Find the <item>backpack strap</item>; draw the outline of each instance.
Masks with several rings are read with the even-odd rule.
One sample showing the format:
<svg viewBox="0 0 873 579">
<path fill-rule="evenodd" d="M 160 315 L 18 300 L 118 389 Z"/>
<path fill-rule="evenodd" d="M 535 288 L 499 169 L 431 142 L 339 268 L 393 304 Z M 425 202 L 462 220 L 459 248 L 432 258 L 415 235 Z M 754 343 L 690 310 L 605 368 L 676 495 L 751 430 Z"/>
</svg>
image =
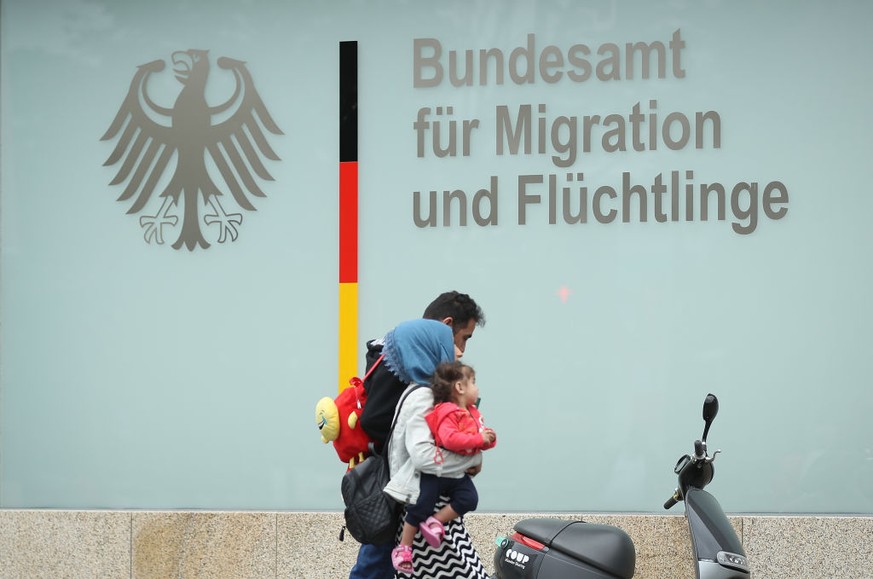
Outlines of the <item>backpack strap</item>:
<svg viewBox="0 0 873 579">
<path fill-rule="evenodd" d="M 406 398 L 414 391 L 427 386 L 420 384 L 413 384 L 404 392 L 396 407 L 394 417 L 387 437 L 386 438 L 382 453 L 387 461 L 388 453 L 388 447 L 391 441 L 396 423 L 403 404 Z"/>
<path fill-rule="evenodd" d="M 365 382 L 376 368 L 382 361 L 384 357 L 384 354 L 381 354 L 379 357 L 367 371 L 362 380 L 362 382 Z"/>
</svg>

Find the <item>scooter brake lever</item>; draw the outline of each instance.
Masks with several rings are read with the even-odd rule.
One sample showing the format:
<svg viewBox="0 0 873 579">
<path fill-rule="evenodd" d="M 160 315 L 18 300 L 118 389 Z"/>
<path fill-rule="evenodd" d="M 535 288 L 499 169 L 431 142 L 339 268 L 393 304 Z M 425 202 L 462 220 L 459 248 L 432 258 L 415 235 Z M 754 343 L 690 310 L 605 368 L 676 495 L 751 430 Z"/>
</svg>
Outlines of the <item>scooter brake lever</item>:
<svg viewBox="0 0 873 579">
<path fill-rule="evenodd" d="M 707 457 L 704 459 L 706 463 L 713 463 L 715 460 L 717 455 L 722 452 L 721 449 L 719 449 L 715 451 L 711 457 Z"/>
</svg>

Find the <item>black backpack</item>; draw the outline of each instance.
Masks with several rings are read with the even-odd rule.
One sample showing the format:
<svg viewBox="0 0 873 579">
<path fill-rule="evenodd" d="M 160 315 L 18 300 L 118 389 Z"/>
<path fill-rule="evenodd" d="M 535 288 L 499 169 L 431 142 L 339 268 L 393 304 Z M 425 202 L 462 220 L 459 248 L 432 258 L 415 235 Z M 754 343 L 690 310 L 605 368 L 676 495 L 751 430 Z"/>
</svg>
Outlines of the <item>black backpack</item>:
<svg viewBox="0 0 873 579">
<path fill-rule="evenodd" d="M 403 505 L 384 492 L 384 488 L 390 480 L 390 474 L 388 460 L 388 447 L 400 409 L 406 397 L 414 390 L 422 386 L 417 385 L 404 394 L 398 405 L 384 449 L 381 454 L 373 453 L 362 462 L 344 474 L 341 484 L 341 491 L 346 507 L 344 513 L 345 525 L 340 534 L 340 541 L 344 538 L 346 528 L 356 540 L 363 544 L 382 544 L 395 541 L 399 525 Z"/>
<path fill-rule="evenodd" d="M 347 472 L 343 477 L 341 484 L 341 491 L 346 507 L 344 513 L 345 527 L 357 541 L 363 544 L 382 544 L 394 541 L 397 533 L 402 505 L 382 491 L 390 479 L 390 475 L 387 456 L 383 454 L 372 454 L 361 463 Z M 341 531 L 340 540 L 344 537 Z"/>
</svg>

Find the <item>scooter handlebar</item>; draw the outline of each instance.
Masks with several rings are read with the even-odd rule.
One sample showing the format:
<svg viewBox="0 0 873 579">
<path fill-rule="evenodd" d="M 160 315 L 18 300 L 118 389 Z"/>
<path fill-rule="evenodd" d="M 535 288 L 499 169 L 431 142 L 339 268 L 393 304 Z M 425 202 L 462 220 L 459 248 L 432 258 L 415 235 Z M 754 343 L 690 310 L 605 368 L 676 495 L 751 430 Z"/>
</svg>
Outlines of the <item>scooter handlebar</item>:
<svg viewBox="0 0 873 579">
<path fill-rule="evenodd" d="M 678 501 L 678 492 L 674 492 L 674 493 L 664 504 L 664 510 L 668 510 L 674 506 Z"/>
</svg>

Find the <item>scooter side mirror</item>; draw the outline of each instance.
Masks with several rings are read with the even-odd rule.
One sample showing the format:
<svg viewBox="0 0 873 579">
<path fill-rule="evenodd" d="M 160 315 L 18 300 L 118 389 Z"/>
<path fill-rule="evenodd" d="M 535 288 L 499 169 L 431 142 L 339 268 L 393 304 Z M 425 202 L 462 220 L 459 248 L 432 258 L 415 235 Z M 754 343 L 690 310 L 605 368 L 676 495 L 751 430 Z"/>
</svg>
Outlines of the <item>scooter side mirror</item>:
<svg viewBox="0 0 873 579">
<path fill-rule="evenodd" d="M 705 422 L 705 426 L 702 439 L 705 443 L 709 429 L 717 414 L 719 406 L 717 397 L 710 392 L 705 399 L 703 406 L 703 410 L 702 415 Z"/>
</svg>

